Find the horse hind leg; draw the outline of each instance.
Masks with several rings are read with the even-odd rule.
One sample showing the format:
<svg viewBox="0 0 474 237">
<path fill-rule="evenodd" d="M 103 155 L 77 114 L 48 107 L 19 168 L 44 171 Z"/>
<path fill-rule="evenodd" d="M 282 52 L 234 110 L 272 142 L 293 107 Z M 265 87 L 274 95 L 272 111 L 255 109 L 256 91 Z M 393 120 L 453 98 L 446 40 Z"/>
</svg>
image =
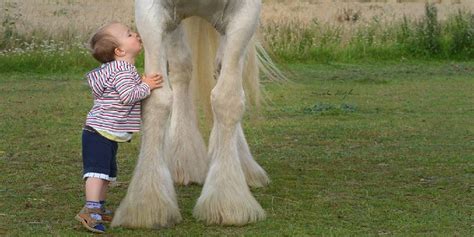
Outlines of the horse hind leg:
<svg viewBox="0 0 474 237">
<path fill-rule="evenodd" d="M 263 168 L 255 161 L 251 153 L 240 122 L 238 123 L 237 130 L 238 155 L 248 185 L 255 188 L 267 186 L 271 182 L 267 174 Z M 224 50 L 225 43 L 227 39 L 226 36 L 221 36 L 221 43 L 217 52 L 215 66 L 216 64 L 216 75 L 219 76 L 222 68 L 222 61 Z M 255 53 L 255 49 L 250 48 L 248 53 L 252 55 L 247 55 L 247 58 L 252 57 L 256 57 Z M 213 151 L 214 144 L 210 142 L 210 150 Z M 249 47 L 256 47 L 252 43 Z M 212 157 L 212 153 L 210 156 Z"/>
<path fill-rule="evenodd" d="M 185 30 L 180 26 L 167 38 L 168 54 L 168 60 L 170 72 L 170 80 L 173 90 L 173 103 L 171 115 L 170 129 L 166 141 L 166 160 L 170 169 L 174 182 L 178 184 L 185 185 L 192 183 L 202 184 L 204 182 L 208 168 L 208 160 L 206 148 L 202 137 L 199 131 L 196 112 L 190 91 L 190 83 L 192 76 L 192 59 L 186 39 Z"/>
<path fill-rule="evenodd" d="M 269 179 L 267 174 L 263 168 L 255 161 L 251 153 L 246 140 L 241 124 L 239 123 L 237 128 L 238 152 L 243 171 L 246 179 L 247 184 L 251 187 L 262 187 L 266 186 L 270 183 L 270 179 Z"/>
</svg>

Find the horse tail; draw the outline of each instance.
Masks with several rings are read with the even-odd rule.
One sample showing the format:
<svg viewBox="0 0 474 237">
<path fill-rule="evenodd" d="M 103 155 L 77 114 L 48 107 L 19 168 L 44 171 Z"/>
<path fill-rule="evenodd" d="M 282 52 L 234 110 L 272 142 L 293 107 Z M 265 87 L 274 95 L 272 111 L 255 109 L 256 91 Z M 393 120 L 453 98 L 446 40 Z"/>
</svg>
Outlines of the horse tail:
<svg viewBox="0 0 474 237">
<path fill-rule="evenodd" d="M 194 101 L 200 101 L 197 105 L 201 110 L 205 111 L 206 117 L 210 121 L 212 117 L 210 99 L 210 93 L 216 82 L 215 74 L 216 70 L 215 60 L 220 38 L 219 34 L 212 25 L 202 18 L 196 17 L 191 17 L 183 21 L 186 36 L 192 52 L 193 71 L 191 85 L 192 93 L 194 97 Z M 260 71 L 266 79 L 280 81 L 287 79 L 276 66 L 255 35 L 250 41 L 247 49 L 248 51 L 244 62 L 243 75 L 243 85 L 246 97 L 247 105 L 258 109 L 264 100 L 262 98 L 262 90 L 260 84 Z"/>
</svg>

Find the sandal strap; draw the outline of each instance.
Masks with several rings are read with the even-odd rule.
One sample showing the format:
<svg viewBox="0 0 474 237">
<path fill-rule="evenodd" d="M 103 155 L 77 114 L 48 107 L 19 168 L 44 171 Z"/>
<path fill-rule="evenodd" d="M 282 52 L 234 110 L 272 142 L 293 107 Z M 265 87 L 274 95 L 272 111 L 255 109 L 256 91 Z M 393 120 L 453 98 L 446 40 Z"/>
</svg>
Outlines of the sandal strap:
<svg viewBox="0 0 474 237">
<path fill-rule="evenodd" d="M 111 210 L 107 209 L 104 207 L 102 207 L 101 210 L 102 213 L 100 214 L 113 215 L 114 212 Z"/>
<path fill-rule="evenodd" d="M 85 220 L 86 224 L 90 227 L 93 228 L 99 224 L 101 224 L 101 221 L 97 221 L 96 219 L 92 218 L 90 214 L 82 213 L 83 214 L 78 214 L 79 217 Z"/>
<path fill-rule="evenodd" d="M 84 214 L 88 216 L 89 218 L 93 219 L 95 223 L 101 224 L 103 223 L 110 222 L 112 218 L 110 217 L 106 217 L 104 218 L 102 210 L 99 208 L 90 208 L 84 207 L 79 213 L 79 214 L 81 218 L 83 213 Z M 103 220 L 97 220 L 91 217 L 90 214 L 97 214 L 101 215 L 102 219 Z"/>
</svg>

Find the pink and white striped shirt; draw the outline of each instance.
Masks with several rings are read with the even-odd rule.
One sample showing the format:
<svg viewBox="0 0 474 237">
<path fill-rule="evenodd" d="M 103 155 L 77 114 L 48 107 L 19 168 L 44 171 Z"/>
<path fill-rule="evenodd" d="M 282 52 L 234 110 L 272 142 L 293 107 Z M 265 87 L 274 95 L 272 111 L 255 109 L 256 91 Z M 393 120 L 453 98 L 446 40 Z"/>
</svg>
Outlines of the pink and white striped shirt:
<svg viewBox="0 0 474 237">
<path fill-rule="evenodd" d="M 86 77 L 91 88 L 94 98 L 94 104 L 87 116 L 86 125 L 90 126 L 97 129 L 118 133 L 131 132 L 137 132 L 140 130 L 141 118 L 141 101 L 150 95 L 150 87 L 146 84 L 142 82 L 135 66 L 125 61 L 113 61 L 101 65 L 101 67 L 97 68 L 86 74 Z"/>
</svg>

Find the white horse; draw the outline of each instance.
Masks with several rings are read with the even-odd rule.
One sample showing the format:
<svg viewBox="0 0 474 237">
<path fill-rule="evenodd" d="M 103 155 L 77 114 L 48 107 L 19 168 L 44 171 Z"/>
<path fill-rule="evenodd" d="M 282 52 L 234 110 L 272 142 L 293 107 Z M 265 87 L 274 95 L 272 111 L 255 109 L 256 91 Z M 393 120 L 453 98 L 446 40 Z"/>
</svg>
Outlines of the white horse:
<svg viewBox="0 0 474 237">
<path fill-rule="evenodd" d="M 266 213 L 252 195 L 248 186 L 261 187 L 268 184 L 269 180 L 265 172 L 254 160 L 249 150 L 241 125 L 246 96 L 255 102 L 259 100 L 258 61 L 257 47 L 254 36 L 258 23 L 261 6 L 261 0 L 135 0 L 136 25 L 143 41 L 145 52 L 145 74 L 160 73 L 165 77 L 163 88 L 152 92 L 151 96 L 143 103 L 143 116 L 142 137 L 140 155 L 126 195 L 116 212 L 111 226 L 156 228 L 172 226 L 182 220 L 177 203 L 173 182 L 185 185 L 192 183 L 204 184 L 202 192 L 193 211 L 193 215 L 207 224 L 242 225 L 264 219 Z M 214 120 L 207 153 L 202 137 L 199 131 L 196 113 L 192 99 L 192 87 L 206 96 L 211 105 Z M 247 96 L 243 93 L 246 87 Z M 269 67 L 262 67 L 267 71 Z"/>
</svg>

